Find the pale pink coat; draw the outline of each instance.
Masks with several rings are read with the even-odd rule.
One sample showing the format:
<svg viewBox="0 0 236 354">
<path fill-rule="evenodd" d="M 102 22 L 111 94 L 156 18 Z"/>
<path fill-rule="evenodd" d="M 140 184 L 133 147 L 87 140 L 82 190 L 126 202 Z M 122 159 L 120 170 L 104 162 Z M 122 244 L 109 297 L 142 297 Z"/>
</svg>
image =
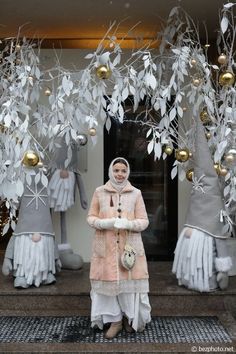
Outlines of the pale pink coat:
<svg viewBox="0 0 236 354">
<path fill-rule="evenodd" d="M 120 194 L 113 187 L 109 181 L 106 184 L 97 188 L 93 196 L 87 220 L 90 226 L 94 228 L 94 222 L 98 219 L 118 217 L 118 209 L 121 209 L 120 216 L 134 221 L 133 228 L 130 232 L 128 238 L 128 242 L 137 252 L 135 265 L 130 272 L 124 269 L 120 263 L 120 258 L 124 248 L 127 236 L 127 231 L 123 230 L 119 232 L 114 230 L 96 230 L 93 242 L 91 263 L 90 272 L 90 279 L 100 281 L 119 281 L 131 279 L 134 280 L 148 279 L 148 273 L 146 257 L 140 232 L 146 229 L 149 223 L 141 191 L 134 187 L 128 182 Z"/>
</svg>

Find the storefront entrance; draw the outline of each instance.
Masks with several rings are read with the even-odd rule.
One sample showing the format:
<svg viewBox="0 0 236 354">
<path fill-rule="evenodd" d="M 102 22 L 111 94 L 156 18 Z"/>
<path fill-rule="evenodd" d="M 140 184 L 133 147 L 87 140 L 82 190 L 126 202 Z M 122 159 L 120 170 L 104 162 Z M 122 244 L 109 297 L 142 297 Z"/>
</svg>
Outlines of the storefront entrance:
<svg viewBox="0 0 236 354">
<path fill-rule="evenodd" d="M 153 154 L 149 155 L 147 149 L 146 133 L 147 129 L 140 125 L 132 122 L 125 122 L 122 124 L 114 120 L 109 133 L 104 127 L 104 182 L 108 179 L 107 173 L 109 165 L 112 159 L 119 156 L 123 156 L 129 161 L 131 169 L 130 181 L 133 185 L 141 190 L 143 195 L 150 223 L 148 229 L 143 232 L 142 235 L 148 261 L 173 260 L 173 254 L 177 240 L 177 219 L 178 215 L 177 200 L 177 179 L 171 181 L 170 172 L 173 161 L 173 157 L 168 157 L 164 162 L 163 159 L 154 161 Z"/>
</svg>

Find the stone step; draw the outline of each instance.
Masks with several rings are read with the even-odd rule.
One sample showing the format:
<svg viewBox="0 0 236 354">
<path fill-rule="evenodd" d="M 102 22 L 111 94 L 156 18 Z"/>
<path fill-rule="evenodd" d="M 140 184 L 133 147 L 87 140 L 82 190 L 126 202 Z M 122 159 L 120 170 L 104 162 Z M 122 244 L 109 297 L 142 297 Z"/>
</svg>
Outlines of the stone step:
<svg viewBox="0 0 236 354">
<path fill-rule="evenodd" d="M 0 316 L 74 316 L 79 315 L 87 317 L 90 313 L 90 299 L 89 264 L 85 264 L 82 270 L 76 271 L 69 271 L 63 270 L 57 277 L 57 281 L 54 285 L 42 286 L 38 288 L 32 287 L 25 289 L 14 289 L 12 277 L 4 277 L 0 274 Z M 154 262 L 149 264 L 150 282 L 150 299 L 153 316 L 217 316 L 228 331 L 233 341 L 232 343 L 224 343 L 224 347 L 236 349 L 236 303 L 235 299 L 236 291 L 236 277 L 231 277 L 229 288 L 225 291 L 219 291 L 201 294 L 178 286 L 175 278 L 171 272 L 171 263 L 165 262 Z M 105 353 L 141 353 L 145 354 L 170 352 L 179 353 L 191 353 L 194 346 L 199 351 L 203 348 L 211 348 L 211 351 L 218 352 L 214 348 L 218 348 L 220 344 L 204 343 L 200 348 L 198 344 L 184 343 L 171 344 L 151 343 L 84 343 L 0 343 L 0 353 L 12 352 L 17 353 L 39 353 L 43 352 L 50 353 Z"/>
<path fill-rule="evenodd" d="M 63 270 L 57 277 L 57 283 L 50 285 L 38 287 L 40 288 L 31 287 L 27 289 L 15 289 L 13 286 L 13 281 L 12 277 L 4 277 L 0 274 L 0 284 L 2 284 L 0 291 L 0 314 L 19 314 L 31 313 L 37 315 L 41 313 L 50 315 L 60 313 L 64 315 L 89 315 L 91 302 L 90 299 L 89 264 L 85 264 L 82 270 L 76 271 Z M 236 315 L 236 303 L 235 299 L 236 291 L 236 277 L 231 277 L 229 288 L 225 291 L 217 291 L 210 293 L 200 293 L 183 288 L 178 286 L 175 278 L 171 271 L 171 263 L 165 262 L 154 262 L 149 263 L 150 283 L 150 300 L 153 315 L 197 315 L 214 314 L 214 312 L 219 312 L 230 311 Z"/>
</svg>

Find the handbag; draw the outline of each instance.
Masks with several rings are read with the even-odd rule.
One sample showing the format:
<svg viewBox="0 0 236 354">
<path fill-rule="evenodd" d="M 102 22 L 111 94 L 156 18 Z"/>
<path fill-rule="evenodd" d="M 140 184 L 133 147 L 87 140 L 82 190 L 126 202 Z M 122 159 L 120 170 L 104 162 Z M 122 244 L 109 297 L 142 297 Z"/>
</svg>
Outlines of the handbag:
<svg viewBox="0 0 236 354">
<path fill-rule="evenodd" d="M 126 242 L 123 253 L 122 253 L 121 258 L 121 262 L 122 266 L 127 270 L 131 270 L 134 267 L 136 259 L 136 252 L 134 248 L 126 241 Z"/>
</svg>

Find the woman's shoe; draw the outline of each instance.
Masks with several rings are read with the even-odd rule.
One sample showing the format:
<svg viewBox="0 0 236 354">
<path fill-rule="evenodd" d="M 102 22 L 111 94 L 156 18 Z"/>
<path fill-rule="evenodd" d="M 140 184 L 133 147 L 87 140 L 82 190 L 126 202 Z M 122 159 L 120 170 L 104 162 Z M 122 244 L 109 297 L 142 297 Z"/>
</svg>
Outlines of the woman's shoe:
<svg viewBox="0 0 236 354">
<path fill-rule="evenodd" d="M 122 329 L 122 321 L 117 321 L 119 322 L 115 322 L 111 323 L 110 327 L 106 333 L 105 334 L 105 338 L 108 339 L 112 339 L 118 335 L 118 334 Z"/>
<path fill-rule="evenodd" d="M 123 317 L 123 325 L 125 329 L 126 332 L 131 333 L 135 332 L 131 325 L 129 323 L 127 318 L 125 317 Z"/>
</svg>

